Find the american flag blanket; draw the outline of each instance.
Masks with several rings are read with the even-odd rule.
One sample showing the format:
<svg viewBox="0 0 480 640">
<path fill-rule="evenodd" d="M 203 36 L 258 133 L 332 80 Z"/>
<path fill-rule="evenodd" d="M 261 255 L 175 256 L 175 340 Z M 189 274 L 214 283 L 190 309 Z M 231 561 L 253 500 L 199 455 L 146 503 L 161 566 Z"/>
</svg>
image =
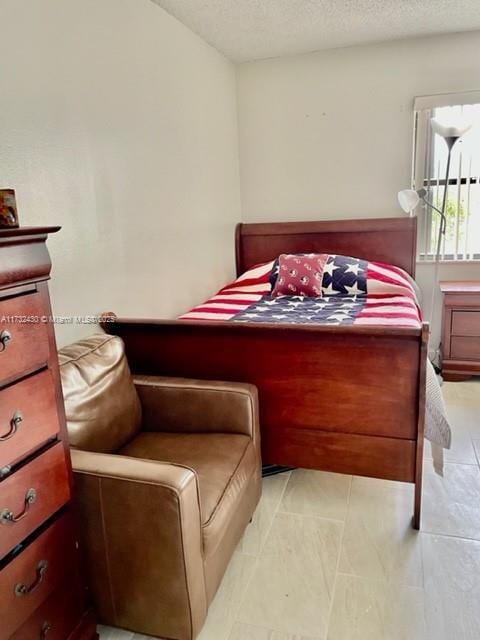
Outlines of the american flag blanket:
<svg viewBox="0 0 480 640">
<path fill-rule="evenodd" d="M 413 281 L 407 273 L 398 267 L 340 255 L 329 255 L 325 257 L 321 283 L 322 295 L 315 297 L 293 296 L 280 296 L 273 298 L 271 294 L 278 275 L 278 260 L 254 267 L 226 286 L 210 299 L 180 317 L 184 320 L 228 321 L 250 323 L 320 324 L 421 327 L 421 315 Z"/>
</svg>

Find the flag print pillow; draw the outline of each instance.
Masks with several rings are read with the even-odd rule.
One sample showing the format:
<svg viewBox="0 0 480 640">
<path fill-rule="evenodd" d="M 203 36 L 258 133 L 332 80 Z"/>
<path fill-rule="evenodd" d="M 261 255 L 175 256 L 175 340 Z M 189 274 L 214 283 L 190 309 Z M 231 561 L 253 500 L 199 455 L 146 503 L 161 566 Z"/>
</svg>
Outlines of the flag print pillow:
<svg viewBox="0 0 480 640">
<path fill-rule="evenodd" d="M 275 285 L 272 291 L 272 297 L 274 298 L 282 295 L 295 296 L 317 297 L 322 295 L 322 283 L 324 267 L 328 257 L 328 254 L 280 254 L 278 261 L 278 274 Z"/>
</svg>

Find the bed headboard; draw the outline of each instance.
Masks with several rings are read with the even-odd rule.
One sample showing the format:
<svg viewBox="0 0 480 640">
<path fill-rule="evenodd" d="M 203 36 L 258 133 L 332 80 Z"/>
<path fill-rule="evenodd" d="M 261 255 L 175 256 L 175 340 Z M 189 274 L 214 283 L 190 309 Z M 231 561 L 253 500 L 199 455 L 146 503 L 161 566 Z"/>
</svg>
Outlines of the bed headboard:
<svg viewBox="0 0 480 640">
<path fill-rule="evenodd" d="M 236 268 L 239 275 L 256 264 L 275 259 L 280 253 L 333 253 L 393 264 L 407 271 L 410 275 L 415 276 L 416 256 L 417 221 L 414 216 L 403 218 L 379 218 L 347 220 L 330 220 L 307 222 L 256 223 L 238 224 L 236 230 Z"/>
</svg>

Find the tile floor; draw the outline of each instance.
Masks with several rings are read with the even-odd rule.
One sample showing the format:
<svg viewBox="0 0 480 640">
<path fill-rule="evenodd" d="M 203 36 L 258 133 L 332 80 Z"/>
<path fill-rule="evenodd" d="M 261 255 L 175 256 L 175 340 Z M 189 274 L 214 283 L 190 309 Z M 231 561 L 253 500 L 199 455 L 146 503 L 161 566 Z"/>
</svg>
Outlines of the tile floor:
<svg viewBox="0 0 480 640">
<path fill-rule="evenodd" d="M 444 394 L 453 430 L 453 447 L 446 455 L 445 474 L 442 479 L 433 472 L 428 444 L 425 462 L 422 532 L 416 532 L 410 527 L 413 499 L 413 485 L 320 472 L 301 470 L 265 479 L 262 499 L 254 518 L 236 552 L 213 604 L 198 640 L 480 640 L 480 379 L 470 382 L 444 384 Z M 101 640 L 147 640 L 146 636 L 100 626 Z"/>
</svg>

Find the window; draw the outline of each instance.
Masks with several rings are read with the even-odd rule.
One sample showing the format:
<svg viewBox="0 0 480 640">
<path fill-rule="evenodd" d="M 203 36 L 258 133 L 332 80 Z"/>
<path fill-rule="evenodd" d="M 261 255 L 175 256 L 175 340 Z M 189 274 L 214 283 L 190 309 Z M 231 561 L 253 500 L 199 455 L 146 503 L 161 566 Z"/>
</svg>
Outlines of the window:
<svg viewBox="0 0 480 640">
<path fill-rule="evenodd" d="M 447 145 L 441 137 L 433 133 L 429 122 L 433 116 L 445 124 L 452 124 L 464 119 L 472 122 L 472 127 L 453 147 L 447 197 L 446 215 L 447 219 L 446 232 L 442 242 L 440 258 L 444 260 L 480 260 L 480 91 L 468 93 L 418 97 L 415 101 L 415 131 L 413 180 L 413 188 L 418 189 L 424 187 L 427 191 L 427 198 L 436 206 L 441 208 L 444 194 L 447 156 Z M 417 214 L 419 218 L 419 256 L 421 260 L 433 260 L 435 255 L 440 216 L 422 203 L 418 208 Z"/>
</svg>

